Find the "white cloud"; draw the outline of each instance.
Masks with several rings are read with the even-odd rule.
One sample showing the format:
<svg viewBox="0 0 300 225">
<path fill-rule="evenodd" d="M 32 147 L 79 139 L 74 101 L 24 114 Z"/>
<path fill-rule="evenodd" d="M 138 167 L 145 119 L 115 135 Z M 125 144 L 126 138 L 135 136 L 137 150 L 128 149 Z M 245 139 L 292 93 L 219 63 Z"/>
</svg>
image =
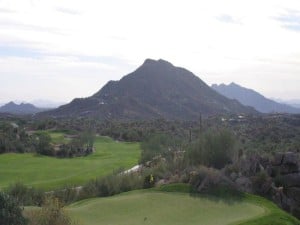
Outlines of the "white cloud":
<svg viewBox="0 0 300 225">
<path fill-rule="evenodd" d="M 117 79 L 126 74 L 142 63 L 145 58 L 163 58 L 191 70 L 209 83 L 236 82 L 257 90 L 271 97 L 284 98 L 299 98 L 300 94 L 299 86 L 300 48 L 299 42 L 300 32 L 292 31 L 283 26 L 282 17 L 291 19 L 290 14 L 300 11 L 300 2 L 295 0 L 243 1 L 236 0 L 224 1 L 220 0 L 204 1 L 189 0 L 185 1 L 147 1 L 133 0 L 123 1 L 119 0 L 105 1 L 33 0 L 1 0 L 0 5 L 0 49 L 5 46 L 7 52 L 10 46 L 25 48 L 37 52 L 38 56 L 32 55 L 9 57 L 0 53 L 0 83 L 11 80 L 5 91 L 1 91 L 2 98 L 11 99 L 12 92 L 18 87 L 19 77 L 30 80 L 34 74 L 36 80 L 34 90 L 38 89 L 42 95 L 64 101 L 79 96 L 87 96 L 96 91 L 110 79 Z M 48 83 L 60 88 L 53 93 L 41 80 L 44 76 Z M 28 82 L 28 89 L 25 95 L 28 99 L 34 97 L 35 92 L 30 92 L 30 82 Z M 68 94 L 63 96 L 56 94 L 66 89 L 65 83 L 71 83 L 67 86 Z M 56 78 L 50 78 L 54 73 Z"/>
<path fill-rule="evenodd" d="M 9 99 L 19 99 L 27 101 L 30 101 L 37 98 L 58 100 L 63 101 L 70 101 L 76 97 L 86 97 L 93 94 L 100 89 L 100 87 L 106 83 L 108 78 L 115 80 L 120 79 L 119 75 L 124 71 L 132 71 L 131 67 L 127 68 L 115 66 L 115 67 L 99 63 L 87 62 L 78 61 L 76 57 L 48 57 L 41 59 L 24 58 L 14 57 L 0 58 L 1 75 L 0 79 L 1 83 L 0 97 L 0 101 L 4 102 L 8 100 L 5 96 L 10 96 Z"/>
</svg>

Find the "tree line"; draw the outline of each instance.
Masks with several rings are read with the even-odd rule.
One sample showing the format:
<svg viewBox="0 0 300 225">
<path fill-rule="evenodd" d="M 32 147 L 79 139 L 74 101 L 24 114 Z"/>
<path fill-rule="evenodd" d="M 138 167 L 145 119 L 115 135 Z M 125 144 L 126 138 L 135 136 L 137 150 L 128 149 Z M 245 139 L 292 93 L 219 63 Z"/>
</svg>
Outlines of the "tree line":
<svg viewBox="0 0 300 225">
<path fill-rule="evenodd" d="M 74 138 L 71 138 L 70 142 L 60 144 L 55 147 L 52 143 L 52 139 L 49 133 L 38 130 L 34 130 L 30 132 L 25 129 L 29 127 L 25 127 L 24 125 L 18 125 L 17 123 L 8 121 L 0 121 L 0 154 L 3 153 L 13 152 L 18 153 L 35 153 L 43 155 L 59 157 L 69 157 L 84 156 L 92 153 L 94 144 L 95 135 L 94 131 L 90 129 L 79 132 L 75 132 Z"/>
</svg>

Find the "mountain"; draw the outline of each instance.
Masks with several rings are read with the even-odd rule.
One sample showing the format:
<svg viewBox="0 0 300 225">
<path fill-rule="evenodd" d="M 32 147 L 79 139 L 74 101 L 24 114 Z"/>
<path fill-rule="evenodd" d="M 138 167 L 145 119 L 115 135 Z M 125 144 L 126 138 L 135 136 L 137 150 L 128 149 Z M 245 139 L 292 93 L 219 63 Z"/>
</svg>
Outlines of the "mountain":
<svg viewBox="0 0 300 225">
<path fill-rule="evenodd" d="M 37 107 L 42 108 L 56 108 L 67 103 L 63 102 L 58 102 L 45 99 L 35 99 L 37 100 L 33 100 L 29 102 Z"/>
<path fill-rule="evenodd" d="M 300 99 L 282 100 L 284 99 L 272 99 L 275 101 L 281 103 L 286 104 L 293 107 L 298 108 L 300 108 Z"/>
<path fill-rule="evenodd" d="M 45 109 L 38 108 L 31 104 L 27 103 L 25 103 L 17 104 L 13 102 L 10 102 L 0 107 L 0 112 L 3 113 L 7 113 L 19 115 L 32 114 L 34 114 L 40 112 L 45 111 Z"/>
<path fill-rule="evenodd" d="M 119 120 L 164 118 L 167 119 L 180 119 L 187 120 L 199 118 L 200 113 L 204 116 L 229 113 L 257 113 L 253 108 L 244 106 L 235 100 L 231 100 L 219 94 L 213 90 L 199 78 L 189 71 L 183 68 L 173 66 L 172 64 L 164 60 L 157 60 L 147 59 L 137 70 L 125 76 L 120 81 L 109 81 L 103 88 L 93 95 L 87 98 L 79 98 L 75 99 L 70 103 L 62 106 L 57 109 L 39 114 L 39 116 L 68 117 L 91 116 L 103 119 L 115 119 Z"/>
<path fill-rule="evenodd" d="M 271 113 L 275 112 L 280 113 L 300 113 L 300 109 L 284 104 L 282 104 L 266 98 L 262 95 L 255 91 L 251 89 L 248 89 L 237 84 L 233 83 L 229 84 L 230 85 L 220 84 L 221 85 L 213 84 L 211 87 L 218 92 L 223 95 L 231 99 L 235 99 L 239 101 L 241 103 L 246 106 L 250 106 L 254 107 L 257 111 L 264 113 Z"/>
</svg>

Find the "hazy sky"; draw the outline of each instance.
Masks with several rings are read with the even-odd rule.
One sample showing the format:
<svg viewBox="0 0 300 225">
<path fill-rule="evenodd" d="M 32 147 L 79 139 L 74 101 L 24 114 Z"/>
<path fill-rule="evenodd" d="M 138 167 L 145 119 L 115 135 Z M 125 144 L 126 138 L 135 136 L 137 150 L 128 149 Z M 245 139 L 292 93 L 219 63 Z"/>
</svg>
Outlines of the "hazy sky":
<svg viewBox="0 0 300 225">
<path fill-rule="evenodd" d="M 300 99 L 300 1 L 282 0 L 211 0 L 207 1 L 197 0 L 173 1 L 163 0 L 122 0 L 96 1 L 88 0 L 0 0 L 0 102 L 17 99 L 28 101 L 35 99 L 48 99 L 58 101 L 69 101 L 76 97 L 86 97 L 96 92 L 109 80 L 117 80 L 131 72 L 147 58 L 164 59 L 176 65 L 189 69 L 207 83 L 229 83 L 233 81 L 239 84 L 256 90 L 268 97 L 287 99 Z"/>
</svg>

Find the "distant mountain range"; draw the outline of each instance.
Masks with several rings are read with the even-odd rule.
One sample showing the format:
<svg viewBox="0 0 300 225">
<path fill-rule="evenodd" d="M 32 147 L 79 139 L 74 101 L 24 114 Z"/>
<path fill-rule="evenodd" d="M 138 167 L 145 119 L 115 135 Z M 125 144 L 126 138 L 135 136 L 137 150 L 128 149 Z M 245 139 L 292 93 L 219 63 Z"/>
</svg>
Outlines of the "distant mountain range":
<svg viewBox="0 0 300 225">
<path fill-rule="evenodd" d="M 38 108 L 42 108 L 51 109 L 56 108 L 62 105 L 66 104 L 66 102 L 50 101 L 52 100 L 42 99 L 34 99 L 36 100 L 28 101 L 29 102 L 22 100 L 13 100 L 9 102 L 14 102 L 16 104 L 26 103 L 31 104 Z M 0 107 L 8 103 L 6 102 L 0 102 Z"/>
<path fill-rule="evenodd" d="M 0 107 L 0 113 L 6 113 L 18 115 L 34 114 L 40 112 L 47 110 L 48 109 L 38 108 L 31 104 L 27 103 L 25 103 L 17 104 L 13 102 L 10 102 Z"/>
<path fill-rule="evenodd" d="M 279 103 L 273 100 L 269 99 L 265 97 L 259 93 L 251 89 L 246 88 L 234 83 L 228 84 L 230 85 L 220 84 L 221 85 L 213 84 L 211 87 L 219 93 L 227 97 L 227 98 L 234 99 L 238 100 L 239 102 L 246 106 L 250 106 L 254 107 L 257 111 L 264 113 L 300 113 L 300 109 L 295 107 L 290 106 L 286 104 Z"/>
<path fill-rule="evenodd" d="M 293 107 L 300 108 L 300 99 L 282 100 L 284 99 L 271 99 L 279 103 L 285 104 L 289 105 Z"/>
<path fill-rule="evenodd" d="M 125 76 L 120 81 L 110 81 L 100 90 L 92 96 L 85 98 L 76 98 L 71 102 L 56 109 L 40 113 L 36 116 L 45 117 L 80 117 L 87 116 L 96 117 L 103 120 L 108 119 L 126 120 L 141 119 L 141 120 L 158 118 L 191 120 L 199 118 L 200 113 L 204 116 L 219 114 L 238 113 L 258 113 L 254 108 L 244 106 L 236 100 L 229 99 L 218 93 L 212 89 L 200 79 L 192 73 L 184 68 L 176 67 L 164 60 L 157 60 L 147 59 L 137 70 Z"/>
<path fill-rule="evenodd" d="M 48 108 L 48 109 L 52 108 L 56 108 L 62 105 L 66 104 L 66 102 L 50 101 L 52 100 L 42 99 L 35 99 L 37 100 L 33 100 L 29 102 L 39 108 Z"/>
</svg>

